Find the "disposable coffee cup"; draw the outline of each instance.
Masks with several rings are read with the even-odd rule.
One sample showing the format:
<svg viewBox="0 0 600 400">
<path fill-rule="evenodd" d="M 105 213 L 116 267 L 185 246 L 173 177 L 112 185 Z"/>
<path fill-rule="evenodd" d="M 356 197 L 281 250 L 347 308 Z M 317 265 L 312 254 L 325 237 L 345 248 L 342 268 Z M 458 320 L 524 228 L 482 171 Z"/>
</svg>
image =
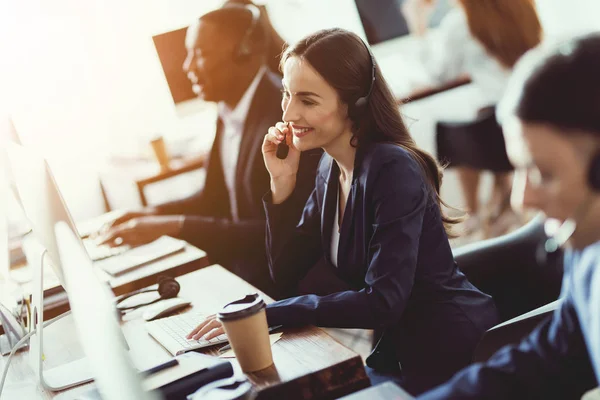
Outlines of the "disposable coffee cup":
<svg viewBox="0 0 600 400">
<path fill-rule="evenodd" d="M 150 139 L 150 143 L 155 159 L 160 166 L 161 170 L 165 170 L 169 169 L 169 157 L 164 139 L 161 135 L 151 140 Z"/>
<path fill-rule="evenodd" d="M 229 340 L 230 344 L 241 367 L 244 372 L 252 372 L 264 369 L 272 365 L 273 361 L 265 309 L 266 305 L 261 297 L 255 293 L 228 304 L 218 313 L 217 318 L 222 323 Z"/>
</svg>

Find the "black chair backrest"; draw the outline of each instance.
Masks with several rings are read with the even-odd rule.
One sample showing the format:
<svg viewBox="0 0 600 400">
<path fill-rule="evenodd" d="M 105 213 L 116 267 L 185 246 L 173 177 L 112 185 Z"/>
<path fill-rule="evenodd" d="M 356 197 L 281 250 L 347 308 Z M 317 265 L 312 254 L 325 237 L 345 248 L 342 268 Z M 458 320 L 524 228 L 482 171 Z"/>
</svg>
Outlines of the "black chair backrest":
<svg viewBox="0 0 600 400">
<path fill-rule="evenodd" d="M 486 240 L 458 248 L 454 250 L 454 256 L 460 270 L 466 275 L 470 282 L 483 292 L 492 296 L 503 322 L 507 320 L 556 300 L 559 296 L 562 280 L 562 256 L 554 257 L 544 265 L 540 265 L 537 255 L 540 245 L 546 237 L 543 227 L 543 218 L 538 216 L 521 228 L 511 233 L 498 238 Z"/>
<path fill-rule="evenodd" d="M 449 167 L 464 166 L 479 170 L 488 170 L 496 172 L 507 172 L 513 169 L 506 153 L 504 137 L 501 129 L 496 120 L 494 110 L 491 109 L 485 112 L 481 112 L 474 121 L 464 122 L 437 122 L 436 129 L 437 159 L 444 165 Z"/>
</svg>

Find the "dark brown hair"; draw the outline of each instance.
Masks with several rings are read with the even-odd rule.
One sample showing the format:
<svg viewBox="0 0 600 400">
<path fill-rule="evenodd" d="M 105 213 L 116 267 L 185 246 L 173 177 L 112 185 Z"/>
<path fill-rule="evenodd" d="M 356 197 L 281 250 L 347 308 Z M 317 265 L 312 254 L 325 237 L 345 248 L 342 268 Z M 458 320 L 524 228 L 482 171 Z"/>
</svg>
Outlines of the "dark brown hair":
<svg viewBox="0 0 600 400">
<path fill-rule="evenodd" d="M 348 114 L 352 122 L 352 145 L 359 148 L 365 144 L 381 142 L 394 143 L 407 150 L 420 165 L 428 181 L 434 189 L 447 234 L 452 237 L 450 226 L 460 220 L 446 216 L 441 206 L 445 205 L 439 195 L 443 171 L 433 156 L 418 147 L 406 128 L 395 99 L 376 63 L 361 38 L 351 32 L 337 28 L 318 31 L 286 49 L 281 60 L 281 70 L 289 57 L 299 57 L 307 61 L 336 91 L 342 102 L 348 106 Z M 356 100 L 368 93 L 372 80 L 372 62 L 375 62 L 375 79 L 372 90 L 365 107 L 358 109 L 354 106 Z"/>
<path fill-rule="evenodd" d="M 518 59 L 527 51 L 541 42 L 543 32 L 533 0 L 459 0 L 465 12 L 471 34 L 482 44 L 489 54 L 495 58 L 503 65 L 508 68 L 512 68 Z"/>
<path fill-rule="evenodd" d="M 567 135 L 574 131 L 585 131 L 600 137 L 600 83 L 598 79 L 600 68 L 600 33 L 594 33 L 579 37 L 554 46 L 541 47 L 528 54 L 517 65 L 504 98 L 499 107 L 499 116 L 503 124 L 512 114 L 523 121 L 531 123 L 549 124 L 560 128 L 560 132 Z"/>
</svg>

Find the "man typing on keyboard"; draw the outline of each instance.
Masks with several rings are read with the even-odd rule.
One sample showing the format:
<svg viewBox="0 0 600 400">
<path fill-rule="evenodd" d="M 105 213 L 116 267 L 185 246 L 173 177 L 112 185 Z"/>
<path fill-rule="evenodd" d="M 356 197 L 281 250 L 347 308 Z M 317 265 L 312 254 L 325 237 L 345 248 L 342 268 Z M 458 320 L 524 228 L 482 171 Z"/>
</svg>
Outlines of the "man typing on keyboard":
<svg viewBox="0 0 600 400">
<path fill-rule="evenodd" d="M 269 127 L 281 119 L 280 77 L 271 73 L 266 66 L 266 56 L 269 46 L 268 30 L 257 19 L 261 12 L 253 5 L 233 4 L 229 1 L 222 8 L 206 14 L 188 28 L 186 40 L 188 55 L 183 67 L 192 83 L 195 93 L 205 101 L 218 102 L 219 116 L 216 135 L 206 166 L 206 181 L 204 189 L 189 198 L 129 213 L 117 219 L 102 232 L 101 242 L 112 245 L 127 244 L 136 245 L 152 241 L 164 235 L 183 239 L 207 252 L 211 262 L 219 263 L 248 282 L 274 297 L 279 297 L 270 278 L 265 252 L 265 216 L 261 198 L 269 189 L 270 180 L 261 155 L 262 140 Z M 298 200 L 298 216 L 313 187 L 320 153 L 307 153 L 301 158 L 296 193 Z"/>
</svg>

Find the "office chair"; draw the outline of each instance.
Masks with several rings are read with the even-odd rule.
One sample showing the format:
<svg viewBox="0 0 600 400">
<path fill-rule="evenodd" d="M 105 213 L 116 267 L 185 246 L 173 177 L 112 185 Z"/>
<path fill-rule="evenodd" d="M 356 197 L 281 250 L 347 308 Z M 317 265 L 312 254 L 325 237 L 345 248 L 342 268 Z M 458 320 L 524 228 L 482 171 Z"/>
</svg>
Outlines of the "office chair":
<svg viewBox="0 0 600 400">
<path fill-rule="evenodd" d="M 539 215 L 523 227 L 507 235 L 467 245 L 454 250 L 454 257 L 460 269 L 476 287 L 494 298 L 502 323 L 487 331 L 474 353 L 474 361 L 484 361 L 503 345 L 517 343 L 533 329 L 542 320 L 554 311 L 559 305 L 558 299 L 561 287 L 563 270 L 561 255 L 540 262 L 538 255 L 539 247 L 546 237 L 543 225 L 543 216 Z"/>
</svg>

